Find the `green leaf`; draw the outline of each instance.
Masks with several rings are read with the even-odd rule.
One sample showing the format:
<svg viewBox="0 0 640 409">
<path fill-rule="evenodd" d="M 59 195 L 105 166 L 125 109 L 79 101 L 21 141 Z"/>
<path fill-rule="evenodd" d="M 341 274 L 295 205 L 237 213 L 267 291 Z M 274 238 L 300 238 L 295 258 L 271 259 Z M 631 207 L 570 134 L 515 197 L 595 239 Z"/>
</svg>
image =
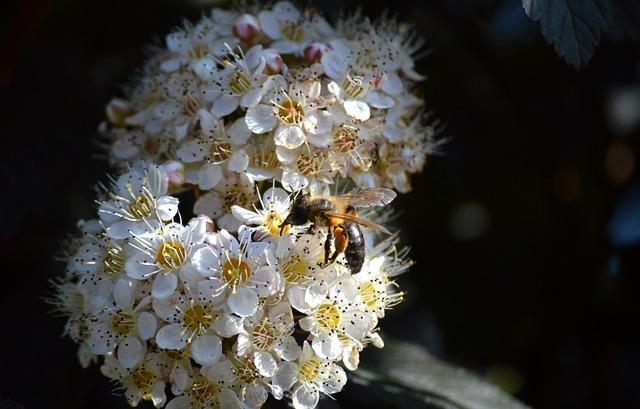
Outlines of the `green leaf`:
<svg viewBox="0 0 640 409">
<path fill-rule="evenodd" d="M 587 64 L 592 56 L 597 45 L 600 41 L 602 33 L 608 30 L 613 12 L 611 0 L 521 0 L 526 13 L 531 20 L 539 22 L 542 33 L 547 41 L 553 45 L 557 53 L 564 58 L 566 62 L 578 69 Z"/>
<path fill-rule="evenodd" d="M 354 382 L 368 386 L 373 391 L 395 403 L 398 407 L 409 408 L 473 409 L 528 409 L 529 407 L 519 402 L 500 390 L 499 388 L 464 370 L 445 363 L 433 357 L 420 346 L 413 344 L 385 339 L 385 348 L 368 353 L 362 360 L 363 364 L 351 377 Z"/>
</svg>

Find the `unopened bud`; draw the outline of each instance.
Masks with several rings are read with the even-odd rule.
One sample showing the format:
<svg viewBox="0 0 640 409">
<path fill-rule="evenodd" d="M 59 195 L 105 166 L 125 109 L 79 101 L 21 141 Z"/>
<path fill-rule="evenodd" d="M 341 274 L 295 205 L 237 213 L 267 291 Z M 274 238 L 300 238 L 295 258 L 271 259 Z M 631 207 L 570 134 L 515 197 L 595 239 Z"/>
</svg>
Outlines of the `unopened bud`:
<svg viewBox="0 0 640 409">
<path fill-rule="evenodd" d="M 330 47 L 326 44 L 319 42 L 312 42 L 305 48 L 304 53 L 306 61 L 310 63 L 316 62 L 320 60 L 323 54 L 330 50 Z"/>
<path fill-rule="evenodd" d="M 259 37 L 260 33 L 259 21 L 256 17 L 250 14 L 241 14 L 235 21 L 233 27 L 233 33 L 239 38 L 248 42 L 252 42 Z"/>
<path fill-rule="evenodd" d="M 184 166 L 181 162 L 177 161 L 169 161 L 165 163 L 164 162 L 163 166 L 168 175 L 169 189 L 176 189 L 180 188 L 184 185 L 185 181 L 185 173 Z"/>
<path fill-rule="evenodd" d="M 266 70 L 269 75 L 273 75 L 281 73 L 284 64 L 282 58 L 276 49 L 266 49 L 262 52 L 266 62 Z"/>
</svg>

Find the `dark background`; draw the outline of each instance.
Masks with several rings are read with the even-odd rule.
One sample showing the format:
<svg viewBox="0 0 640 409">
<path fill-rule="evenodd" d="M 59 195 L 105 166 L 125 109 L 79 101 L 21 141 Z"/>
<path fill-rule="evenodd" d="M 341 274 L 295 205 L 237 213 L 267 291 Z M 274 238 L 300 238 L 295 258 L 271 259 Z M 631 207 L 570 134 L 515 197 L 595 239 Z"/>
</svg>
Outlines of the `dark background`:
<svg viewBox="0 0 640 409">
<path fill-rule="evenodd" d="M 591 408 L 640 407 L 640 343 L 637 301 L 640 291 L 640 182 L 635 164 L 640 142 L 640 48 L 620 23 L 602 42 L 589 66 L 579 72 L 566 65 L 543 39 L 536 24 L 528 22 L 517 0 L 443 0 L 400 2 L 369 1 L 346 3 L 345 8 L 364 3 L 364 13 L 375 17 L 385 8 L 416 24 L 433 52 L 418 64 L 419 71 L 430 76 L 423 88 L 426 102 L 447 125 L 446 155 L 432 158 L 424 173 L 414 180 L 415 191 L 401 198 L 403 237 L 418 264 L 401 281 L 409 296 L 381 325 L 390 336 L 422 343 L 435 355 L 488 377 L 534 408 Z M 92 186 L 108 170 L 94 137 L 109 97 L 116 94 L 145 59 L 144 45 L 160 39 L 185 16 L 193 21 L 202 13 L 194 3 L 164 0 L 47 0 L 3 1 L 0 13 L 0 123 L 2 179 L 0 269 L 0 374 L 0 407 L 9 399 L 30 408 L 118 408 L 127 406 L 95 366 L 83 371 L 75 359 L 75 345 L 59 336 L 64 321 L 50 317 L 43 300 L 50 279 L 63 271 L 63 265 L 52 260 L 77 219 L 93 216 Z M 349 385 L 335 402 L 323 401 L 323 407 L 353 407 L 360 401 L 375 406 L 358 387 Z M 341 2 L 318 2 L 320 8 L 333 15 Z"/>
</svg>

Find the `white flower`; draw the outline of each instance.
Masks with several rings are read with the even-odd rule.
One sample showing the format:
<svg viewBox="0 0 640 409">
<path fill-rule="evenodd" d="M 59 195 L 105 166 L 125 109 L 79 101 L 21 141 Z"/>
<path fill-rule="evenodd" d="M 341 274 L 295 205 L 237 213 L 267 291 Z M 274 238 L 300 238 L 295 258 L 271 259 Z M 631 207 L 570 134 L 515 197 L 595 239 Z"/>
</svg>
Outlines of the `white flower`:
<svg viewBox="0 0 640 409">
<path fill-rule="evenodd" d="M 146 237 L 136 237 L 130 244 L 140 251 L 126 261 L 125 269 L 128 275 L 135 280 L 145 280 L 154 275 L 152 294 L 154 298 L 167 298 L 175 291 L 178 285 L 178 276 L 187 274 L 190 267 L 189 259 L 192 253 L 200 246 L 207 228 L 208 218 L 202 217 L 193 220 L 185 227 L 177 223 L 165 224 L 153 235 Z"/>
<path fill-rule="evenodd" d="M 117 359 L 124 368 L 130 368 L 136 365 L 142 358 L 145 348 L 143 342 L 155 335 L 157 322 L 154 315 L 144 310 L 149 304 L 149 297 L 145 298 L 134 307 L 135 281 L 127 279 L 119 279 L 114 286 L 113 296 L 114 300 L 113 304 L 100 311 L 90 325 L 91 334 L 87 340 L 87 344 L 92 352 L 101 356 L 117 349 Z"/>
<path fill-rule="evenodd" d="M 99 212 L 100 217 L 106 228 L 106 234 L 115 239 L 120 239 L 147 234 L 155 230 L 161 221 L 173 220 L 178 208 L 178 199 L 167 195 L 168 177 L 165 171 L 157 165 L 151 164 L 143 171 L 133 169 L 119 177 L 113 186 L 108 199 L 100 203 Z"/>
<path fill-rule="evenodd" d="M 225 230 L 221 230 L 216 234 L 214 239 L 209 241 L 209 246 L 200 249 L 193 255 L 193 264 L 204 276 L 209 277 L 209 284 L 214 296 L 225 295 L 229 310 L 240 317 L 250 317 L 257 311 L 260 297 L 267 297 L 276 293 L 281 285 L 281 278 L 276 269 L 269 264 L 268 243 L 251 242 L 250 234 L 243 235 L 242 227 L 239 232 L 241 240 L 239 241 Z"/>
<path fill-rule="evenodd" d="M 196 372 L 193 376 L 187 379 L 187 384 L 183 395 L 174 397 L 167 405 L 165 409 L 191 409 L 195 408 L 202 409 L 214 409 L 230 407 L 234 407 L 241 408 L 238 404 L 238 399 L 234 392 L 225 384 L 230 384 L 229 380 L 222 379 L 219 377 L 212 379 L 200 372 Z"/>
<path fill-rule="evenodd" d="M 308 343 L 304 342 L 301 356 L 296 363 L 285 362 L 281 363 L 277 374 L 273 379 L 273 383 L 285 390 L 291 389 L 293 406 L 297 409 L 312 409 L 316 407 L 321 393 L 328 395 L 339 392 L 345 384 L 347 380 L 344 370 L 331 361 L 323 360 L 316 356 Z"/>
<path fill-rule="evenodd" d="M 319 99 L 321 88 L 319 81 L 315 81 L 308 84 L 296 83 L 289 84 L 286 91 L 284 87 L 286 84 L 274 78 L 272 90 L 265 95 L 266 102 L 255 106 L 248 109 L 245 119 L 248 127 L 253 133 L 260 134 L 275 129 L 273 137 L 276 145 L 290 149 L 294 149 L 307 142 L 314 144 L 322 145 L 324 140 L 323 135 L 329 131 L 332 123 L 328 112 L 320 109 L 321 105 Z"/>
<path fill-rule="evenodd" d="M 235 218 L 231 212 L 231 207 L 235 205 L 243 207 L 247 207 L 256 200 L 256 195 L 252 182 L 246 174 L 242 173 L 232 173 L 222 178 L 218 184 L 210 191 L 198 199 L 194 206 L 194 213 L 206 215 L 217 221 L 219 227 L 231 231 L 236 231 L 240 225 L 239 221 Z"/>
<path fill-rule="evenodd" d="M 330 285 L 327 297 L 305 312 L 308 316 L 300 320 L 300 327 L 314 335 L 312 346 L 316 354 L 323 359 L 337 359 L 343 353 L 340 337 L 348 338 L 356 342 L 361 342 L 369 331 L 373 329 L 377 321 L 361 307 L 361 302 L 358 298 L 357 284 L 349 274 L 337 278 L 335 282 Z"/>
<path fill-rule="evenodd" d="M 251 226 L 259 226 L 261 231 L 271 235 L 280 236 L 281 232 L 285 233 L 289 231 L 289 226 L 280 227 L 290 211 L 291 202 L 289 193 L 280 188 L 268 188 L 260 198 L 261 209 L 254 208 L 255 212 L 239 206 L 232 206 L 231 210 L 234 216 L 239 219 L 241 223 Z"/>
<path fill-rule="evenodd" d="M 105 356 L 105 361 L 101 368 L 102 373 L 106 376 L 119 382 L 124 390 L 124 393 L 128 403 L 132 406 L 137 406 L 140 400 L 151 400 L 155 407 L 159 408 L 163 406 L 166 401 L 165 384 L 162 379 L 160 368 L 159 356 L 155 353 L 149 353 L 134 367 L 129 369 L 125 368 L 110 354 Z"/>
<path fill-rule="evenodd" d="M 272 369 L 277 366 L 276 359 L 282 359 L 289 361 L 297 359 L 300 353 L 300 348 L 292 334 L 295 326 L 291 306 L 285 302 L 281 302 L 268 308 L 268 312 L 259 309 L 257 314 L 244 321 L 245 330 L 238 335 L 236 346 L 237 354 L 242 357 L 253 355 L 255 365 L 264 376 L 274 376 Z"/>
</svg>

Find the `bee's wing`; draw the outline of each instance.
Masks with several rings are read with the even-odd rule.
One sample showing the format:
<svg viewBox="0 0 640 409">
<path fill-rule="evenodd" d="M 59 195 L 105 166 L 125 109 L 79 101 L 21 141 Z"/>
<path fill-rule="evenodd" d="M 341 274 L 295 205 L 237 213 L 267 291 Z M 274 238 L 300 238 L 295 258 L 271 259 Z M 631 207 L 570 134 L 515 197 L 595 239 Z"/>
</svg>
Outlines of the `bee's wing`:
<svg viewBox="0 0 640 409">
<path fill-rule="evenodd" d="M 353 222 L 364 226 L 378 230 L 386 234 L 392 234 L 386 228 L 378 224 L 366 219 L 360 218 L 356 216 L 342 213 L 329 211 L 323 212 L 326 216 L 341 219 L 347 221 Z"/>
<path fill-rule="evenodd" d="M 366 189 L 360 190 L 354 192 L 336 196 L 334 197 L 336 201 L 358 208 L 364 208 L 378 206 L 384 206 L 392 202 L 397 195 L 393 190 L 385 188 L 370 188 Z"/>
</svg>

